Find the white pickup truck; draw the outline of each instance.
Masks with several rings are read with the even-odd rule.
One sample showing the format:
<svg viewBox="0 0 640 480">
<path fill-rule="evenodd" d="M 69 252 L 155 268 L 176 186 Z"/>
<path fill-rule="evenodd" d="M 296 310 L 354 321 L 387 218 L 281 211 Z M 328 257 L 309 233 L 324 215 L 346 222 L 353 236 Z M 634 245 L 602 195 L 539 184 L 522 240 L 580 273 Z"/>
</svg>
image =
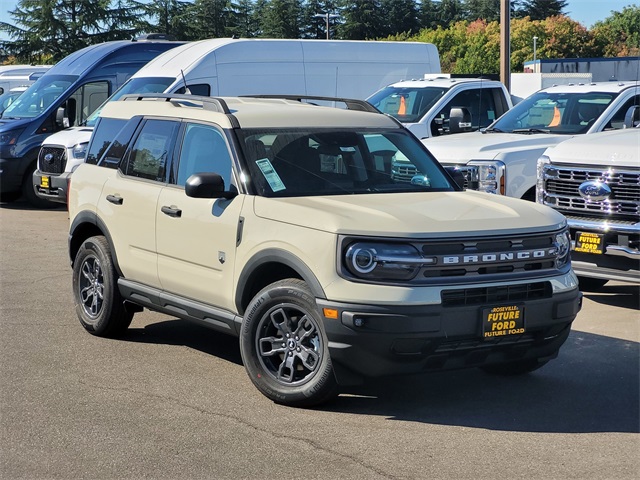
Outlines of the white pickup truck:
<svg viewBox="0 0 640 480">
<path fill-rule="evenodd" d="M 536 179 L 536 162 L 546 149 L 577 135 L 590 134 L 601 131 L 622 129 L 629 116 L 638 115 L 639 110 L 632 108 L 640 104 L 640 81 L 629 82 L 606 82 L 555 86 L 537 92 L 520 102 L 486 129 L 479 132 L 467 133 L 455 136 L 423 139 L 424 143 L 439 162 L 447 166 L 454 166 L 464 174 L 466 188 L 535 201 Z"/>
<path fill-rule="evenodd" d="M 640 283 L 640 127 L 627 129 L 574 138 L 546 151 L 538 161 L 537 201 L 555 209 L 566 216 L 572 237 L 572 259 L 574 271 L 579 275 L 581 289 L 597 289 L 612 280 Z"/>
<path fill-rule="evenodd" d="M 500 81 L 469 77 L 453 77 L 449 74 L 425 74 L 424 78 L 397 82 L 383 88 L 366 99 L 380 111 L 394 117 L 420 139 L 450 134 L 475 131 L 488 126 L 513 106 L 510 94 Z"/>
</svg>

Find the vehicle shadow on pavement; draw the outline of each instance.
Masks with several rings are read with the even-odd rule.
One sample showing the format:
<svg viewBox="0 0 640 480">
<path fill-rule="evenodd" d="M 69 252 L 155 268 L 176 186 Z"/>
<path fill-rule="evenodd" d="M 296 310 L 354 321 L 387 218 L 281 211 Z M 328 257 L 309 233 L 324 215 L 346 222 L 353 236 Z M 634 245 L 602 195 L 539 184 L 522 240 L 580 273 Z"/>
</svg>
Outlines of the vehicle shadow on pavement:
<svg viewBox="0 0 640 480">
<path fill-rule="evenodd" d="M 142 328 L 129 327 L 125 336 L 120 339 L 124 341 L 154 344 L 164 344 L 185 346 L 242 366 L 242 362 L 237 338 L 215 331 L 202 325 L 179 319 L 173 319 L 149 324 Z"/>
<path fill-rule="evenodd" d="M 476 369 L 391 379 L 366 388 L 354 396 L 342 395 L 330 408 L 336 412 L 381 415 L 397 420 L 511 431 L 569 433 L 608 432 L 640 432 L 640 370 L 638 366 L 640 343 L 573 331 L 557 358 L 539 370 L 523 376 L 494 376 Z"/>
<path fill-rule="evenodd" d="M 597 292 L 583 291 L 584 297 L 594 302 L 606 305 L 631 309 L 640 310 L 640 286 L 630 285 L 606 285 L 600 288 Z"/>
<path fill-rule="evenodd" d="M 573 330 L 558 357 L 538 371 L 522 376 L 495 376 L 473 369 L 380 379 L 364 387 L 352 388 L 318 410 L 349 414 L 379 415 L 395 420 L 511 431 L 571 433 L 604 432 L 640 433 L 640 370 L 638 366 L 640 343 Z M 159 344 L 182 345 L 242 366 L 238 343 L 235 338 L 183 320 L 173 319 L 147 325 L 143 328 L 130 328 L 123 341 Z"/>
</svg>

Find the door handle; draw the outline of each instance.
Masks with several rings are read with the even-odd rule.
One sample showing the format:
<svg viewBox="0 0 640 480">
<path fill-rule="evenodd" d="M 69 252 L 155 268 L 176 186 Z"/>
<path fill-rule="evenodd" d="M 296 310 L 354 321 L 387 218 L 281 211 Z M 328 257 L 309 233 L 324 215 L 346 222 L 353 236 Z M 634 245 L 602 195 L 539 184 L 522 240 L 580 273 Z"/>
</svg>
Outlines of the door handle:
<svg viewBox="0 0 640 480">
<path fill-rule="evenodd" d="M 124 200 L 122 197 L 114 195 L 109 194 L 106 198 L 108 202 L 118 205 L 122 205 Z"/>
<path fill-rule="evenodd" d="M 181 209 L 180 209 L 173 207 L 165 206 L 161 206 L 161 211 L 168 216 L 177 218 L 181 217 L 181 213 L 182 213 Z"/>
</svg>

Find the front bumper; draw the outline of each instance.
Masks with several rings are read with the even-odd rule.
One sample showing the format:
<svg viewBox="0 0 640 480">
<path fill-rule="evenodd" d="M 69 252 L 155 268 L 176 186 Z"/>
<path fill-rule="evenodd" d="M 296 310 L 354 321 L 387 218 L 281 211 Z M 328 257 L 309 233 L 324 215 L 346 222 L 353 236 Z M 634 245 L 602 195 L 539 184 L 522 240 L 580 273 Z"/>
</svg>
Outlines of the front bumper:
<svg viewBox="0 0 640 480">
<path fill-rule="evenodd" d="M 33 175 L 33 182 L 37 196 L 50 201 L 67 204 L 68 187 L 71 174 L 70 172 L 65 172 L 55 175 L 41 172 L 40 170 L 36 170 Z"/>
<path fill-rule="evenodd" d="M 473 367 L 533 358 L 546 359 L 555 357 L 558 350 L 568 337 L 571 325 L 582 305 L 582 295 L 576 288 L 566 292 L 553 294 L 550 298 L 511 302 L 499 301 L 491 304 L 457 305 L 388 306 L 360 305 L 317 300 L 321 313 L 325 307 L 338 310 L 338 320 L 325 318 L 324 325 L 329 343 L 329 349 L 339 385 L 361 384 L 363 378 Z M 525 330 L 524 334 L 485 339 L 482 334 L 482 312 L 488 307 L 507 305 L 512 303 L 523 305 L 525 315 Z"/>
</svg>

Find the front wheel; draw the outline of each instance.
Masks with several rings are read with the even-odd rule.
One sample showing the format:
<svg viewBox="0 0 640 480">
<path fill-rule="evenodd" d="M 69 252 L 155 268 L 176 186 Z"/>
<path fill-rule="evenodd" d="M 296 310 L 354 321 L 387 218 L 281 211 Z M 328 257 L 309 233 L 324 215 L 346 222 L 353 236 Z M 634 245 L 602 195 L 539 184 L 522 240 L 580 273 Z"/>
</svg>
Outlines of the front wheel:
<svg viewBox="0 0 640 480">
<path fill-rule="evenodd" d="M 109 244 L 103 236 L 94 236 L 84 241 L 77 254 L 74 263 L 72 281 L 75 306 L 77 315 L 83 327 L 93 335 L 105 337 L 115 337 L 123 334 L 132 321 L 133 313 L 126 310 L 124 303 L 117 286 L 117 275 L 111 255 Z"/>
<path fill-rule="evenodd" d="M 240 338 L 240 349 L 245 368 L 254 385 L 266 396 L 275 402 L 290 406 L 307 407 L 326 402 L 337 395 L 337 387 L 329 354 L 328 343 L 314 298 L 305 283 L 297 279 L 288 279 L 271 284 L 258 293 L 247 306 Z"/>
</svg>

